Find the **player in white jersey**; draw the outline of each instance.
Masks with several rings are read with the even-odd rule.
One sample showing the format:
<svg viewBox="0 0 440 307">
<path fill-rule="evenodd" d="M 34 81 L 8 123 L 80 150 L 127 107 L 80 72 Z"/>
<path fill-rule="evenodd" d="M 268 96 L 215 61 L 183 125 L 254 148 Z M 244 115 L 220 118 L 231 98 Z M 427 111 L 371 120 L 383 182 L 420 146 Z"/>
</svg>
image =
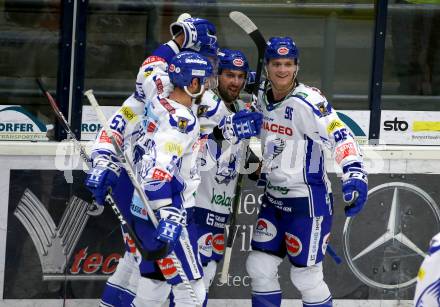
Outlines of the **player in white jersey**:
<svg viewBox="0 0 440 307">
<path fill-rule="evenodd" d="M 417 307 L 440 307 L 440 232 L 432 238 L 427 255 L 422 263 L 418 273 L 416 291 L 415 289 L 414 306 Z"/>
<path fill-rule="evenodd" d="M 198 238 L 199 250 L 203 267 L 205 285 L 207 292 L 215 276 L 217 264 L 223 257 L 224 247 L 224 229 L 231 210 L 231 205 L 234 198 L 239 165 L 246 152 L 242 152 L 241 142 L 234 144 L 224 141 L 223 135 L 219 128 L 215 128 L 202 149 L 199 158 L 201 179 L 202 183 L 197 190 L 196 201 L 195 219 L 198 229 Z M 213 100 L 219 103 L 218 119 L 235 114 L 246 108 L 244 102 L 239 99 L 239 95 L 245 84 L 249 68 L 248 62 L 244 54 L 238 50 L 220 49 L 218 53 L 218 75 L 219 83 L 217 89 L 205 92 L 199 107 L 199 118 L 210 117 L 209 103 Z M 254 113 L 255 121 L 261 121 L 261 113 Z M 207 305 L 208 296 L 203 305 Z M 256 124 L 258 129 L 260 124 Z"/>
<path fill-rule="evenodd" d="M 168 78 L 168 64 L 174 56 L 182 50 L 189 50 L 198 51 L 209 56 L 215 55 L 218 48 L 216 42 L 216 27 L 206 19 L 196 18 L 186 18 L 170 25 L 170 31 L 173 39 L 157 48 L 144 62 L 140 68 L 137 77 L 135 91 L 112 116 L 109 120 L 110 127 L 118 142 L 124 148 L 130 147 L 140 137 L 139 128 L 139 119 L 145 110 L 145 101 L 151 101 L 157 94 L 167 98 L 173 87 Z M 136 253 L 136 249 L 131 238 L 123 231 L 124 240 L 126 244 L 126 251 L 123 258 L 121 258 L 115 272 L 107 281 L 101 301 L 101 306 L 128 306 L 134 297 L 137 286 L 137 281 L 139 273 L 136 261 L 140 259 L 140 255 Z M 118 176 L 120 172 L 115 164 L 117 171 L 113 172 L 107 168 L 99 168 L 94 171 L 100 171 L 99 180 L 87 180 L 86 184 L 92 191 L 97 202 L 102 205 L 109 187 L 113 188 L 113 195 L 126 220 L 130 223 L 129 209 L 133 188 L 124 171 L 122 176 Z M 92 152 L 92 158 L 95 165 L 101 164 L 107 161 L 117 162 L 114 149 L 103 128 L 98 134 Z M 207 126 L 212 125 L 208 121 Z"/>
<path fill-rule="evenodd" d="M 212 73 L 212 67 L 207 58 L 192 52 L 182 52 L 174 57 L 169 68 L 169 77 L 175 88 L 166 99 L 158 97 L 149 103 L 148 110 L 142 121 L 144 134 L 135 145 L 142 158 L 134 165 L 150 205 L 160 220 L 156 230 L 142 210 L 143 206 L 135 193 L 130 209 L 133 219 L 133 227 L 146 250 L 156 249 L 165 243 L 169 243 L 180 262 L 182 268 L 190 282 L 198 300 L 204 301 L 205 291 L 202 276 L 202 270 L 197 253 L 197 236 L 192 221 L 195 202 L 194 194 L 200 181 L 196 164 L 199 140 L 199 124 L 196 115 L 192 112 L 191 107 L 197 97 L 204 92 L 205 81 Z M 167 299 L 172 285 L 176 285 L 174 294 L 177 306 L 195 306 L 192 299 L 175 267 L 170 257 L 154 261 L 141 260 L 140 267 L 141 276 L 133 303 L 134 306 L 159 306 Z"/>
<path fill-rule="evenodd" d="M 330 149 L 337 164 L 343 169 L 342 186 L 345 201 L 351 204 L 344 209 L 347 216 L 353 216 L 359 212 L 367 199 L 367 176 L 363 169 L 361 154 L 351 132 L 338 117 L 335 111 L 318 89 L 299 83 L 296 77 L 299 69 L 298 50 L 292 39 L 288 37 L 274 37 L 269 40 L 265 54 L 265 66 L 268 79 L 260 84 L 256 105 L 257 110 L 263 114 L 263 125 L 261 133 L 261 143 L 263 155 L 262 177 L 265 181 L 265 189 L 260 210 L 253 233 L 252 250 L 248 257 L 246 265 L 251 281 L 253 306 L 280 306 L 282 297 L 281 290 L 277 275 L 279 266 L 286 254 L 291 264 L 290 277 L 293 284 L 302 295 L 303 306 L 332 306 L 332 296 L 323 278 L 322 262 L 329 239 L 333 210 L 333 199 L 330 184 L 325 169 L 324 146 Z"/>
</svg>

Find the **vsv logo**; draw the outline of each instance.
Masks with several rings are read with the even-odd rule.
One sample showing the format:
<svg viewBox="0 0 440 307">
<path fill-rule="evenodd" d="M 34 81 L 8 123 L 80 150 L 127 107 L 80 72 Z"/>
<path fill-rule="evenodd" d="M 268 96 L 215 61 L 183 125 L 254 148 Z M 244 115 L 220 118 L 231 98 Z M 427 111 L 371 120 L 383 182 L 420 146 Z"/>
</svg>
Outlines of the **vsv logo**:
<svg viewBox="0 0 440 307">
<path fill-rule="evenodd" d="M 408 122 L 402 120 L 398 120 L 398 118 L 394 116 L 394 120 L 384 121 L 384 130 L 387 131 L 392 131 L 390 130 L 397 131 L 406 131 L 408 128 L 409 127 Z"/>
</svg>

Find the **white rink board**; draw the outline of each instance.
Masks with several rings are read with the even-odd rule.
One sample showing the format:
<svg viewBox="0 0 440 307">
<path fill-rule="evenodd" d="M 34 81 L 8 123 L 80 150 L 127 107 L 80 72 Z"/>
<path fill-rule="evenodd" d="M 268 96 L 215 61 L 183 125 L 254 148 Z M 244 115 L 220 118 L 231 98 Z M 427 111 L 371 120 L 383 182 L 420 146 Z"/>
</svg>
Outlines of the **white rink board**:
<svg viewBox="0 0 440 307">
<path fill-rule="evenodd" d="M 9 190 L 9 169 L 54 169 L 54 165 L 59 166 L 60 161 L 56 162 L 55 154 L 69 153 L 73 151 L 70 143 L 44 143 L 0 142 L 0 163 L 2 167 L 0 171 L 0 307 L 9 306 L 97 306 L 98 300 L 10 300 L 2 300 L 3 296 L 7 225 L 7 218 Z M 368 146 L 362 146 L 365 156 L 367 170 L 371 173 L 403 173 L 407 174 L 414 173 L 440 174 L 440 147 L 404 146 L 381 146 L 376 147 Z M 355 306 L 389 307 L 394 306 L 412 306 L 412 301 L 372 300 L 336 300 L 334 306 L 348 307 Z M 250 300 L 212 300 L 209 305 L 213 307 L 238 306 L 242 307 L 251 306 Z M 69 165 L 66 160 L 62 158 L 62 166 L 69 169 L 82 169 L 83 167 L 76 150 L 75 163 Z M 299 300 L 285 300 L 282 306 L 303 306 Z M 259 143 L 252 142 L 252 149 L 258 149 Z"/>
<path fill-rule="evenodd" d="M 10 300 L 0 301 L 0 307 L 59 307 L 63 306 L 70 307 L 87 307 L 98 306 L 100 300 L 89 300 L 83 299 L 85 300 L 32 300 L 34 301 L 26 300 Z M 412 301 L 401 301 L 379 300 L 333 300 L 333 307 L 399 307 L 397 306 L 406 307 L 414 306 L 413 305 Z M 210 300 L 207 307 L 251 307 L 251 301 L 239 299 L 235 300 Z M 303 303 L 299 300 L 283 300 L 281 307 L 301 307 Z"/>
</svg>

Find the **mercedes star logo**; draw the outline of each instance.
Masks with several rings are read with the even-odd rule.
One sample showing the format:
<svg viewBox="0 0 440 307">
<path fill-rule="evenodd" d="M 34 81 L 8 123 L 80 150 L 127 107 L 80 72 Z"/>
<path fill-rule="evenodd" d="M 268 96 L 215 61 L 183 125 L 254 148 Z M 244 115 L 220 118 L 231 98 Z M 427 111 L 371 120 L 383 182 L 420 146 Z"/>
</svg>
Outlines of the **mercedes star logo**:
<svg viewBox="0 0 440 307">
<path fill-rule="evenodd" d="M 353 272 L 361 281 L 370 286 L 383 289 L 394 289 L 407 287 L 415 283 L 418 269 L 425 255 L 424 250 L 428 247 L 429 239 L 440 230 L 440 211 L 434 200 L 424 191 L 418 187 L 407 183 L 399 182 L 392 182 L 379 185 L 370 190 L 368 194 L 369 199 L 367 205 L 358 217 L 346 219 L 343 232 L 343 248 L 348 265 Z"/>
</svg>

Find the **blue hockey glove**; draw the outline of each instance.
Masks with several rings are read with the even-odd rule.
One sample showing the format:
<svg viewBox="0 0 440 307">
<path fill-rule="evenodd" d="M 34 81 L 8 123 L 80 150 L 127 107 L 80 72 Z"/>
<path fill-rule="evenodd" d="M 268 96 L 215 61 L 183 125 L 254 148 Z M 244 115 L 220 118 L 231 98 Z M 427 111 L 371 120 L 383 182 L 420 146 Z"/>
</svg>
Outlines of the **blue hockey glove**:
<svg viewBox="0 0 440 307">
<path fill-rule="evenodd" d="M 344 168 L 344 174 L 342 177 L 342 190 L 344 202 L 350 204 L 344 208 L 346 216 L 350 217 L 355 215 L 359 213 L 367 200 L 368 192 L 368 183 L 367 174 L 361 167 L 355 166 L 348 166 Z"/>
<path fill-rule="evenodd" d="M 262 123 L 263 117 L 261 113 L 255 112 L 251 112 L 244 110 L 240 110 L 240 111 L 232 115 L 224 117 L 220 122 L 219 127 L 222 131 L 223 135 L 225 139 L 230 141 L 234 144 L 237 144 L 240 140 L 249 138 L 260 134 Z"/>
<path fill-rule="evenodd" d="M 105 197 L 107 193 L 109 188 L 113 188 L 116 186 L 118 178 L 121 172 L 120 168 L 116 163 L 104 158 L 97 158 L 94 162 L 94 166 L 89 172 L 86 178 L 85 183 L 87 187 L 92 193 L 97 204 L 104 205 L 105 201 Z"/>
<path fill-rule="evenodd" d="M 180 235 L 182 231 L 182 227 L 186 225 L 186 213 L 185 209 L 179 209 L 175 207 L 170 206 L 166 206 L 159 209 L 156 213 L 159 219 L 159 223 L 156 232 L 156 239 L 162 242 L 166 243 L 170 243 L 171 251 L 178 240 Z"/>
<path fill-rule="evenodd" d="M 176 37 L 183 32 L 185 38 L 182 46 L 180 47 L 183 49 L 190 48 L 196 51 L 200 51 L 200 48 L 204 46 L 212 46 L 216 44 L 217 40 L 216 33 L 216 29 L 214 25 L 206 19 L 198 18 L 189 18 L 182 21 L 176 21 L 170 25 L 170 32 L 174 39 Z"/>
</svg>

